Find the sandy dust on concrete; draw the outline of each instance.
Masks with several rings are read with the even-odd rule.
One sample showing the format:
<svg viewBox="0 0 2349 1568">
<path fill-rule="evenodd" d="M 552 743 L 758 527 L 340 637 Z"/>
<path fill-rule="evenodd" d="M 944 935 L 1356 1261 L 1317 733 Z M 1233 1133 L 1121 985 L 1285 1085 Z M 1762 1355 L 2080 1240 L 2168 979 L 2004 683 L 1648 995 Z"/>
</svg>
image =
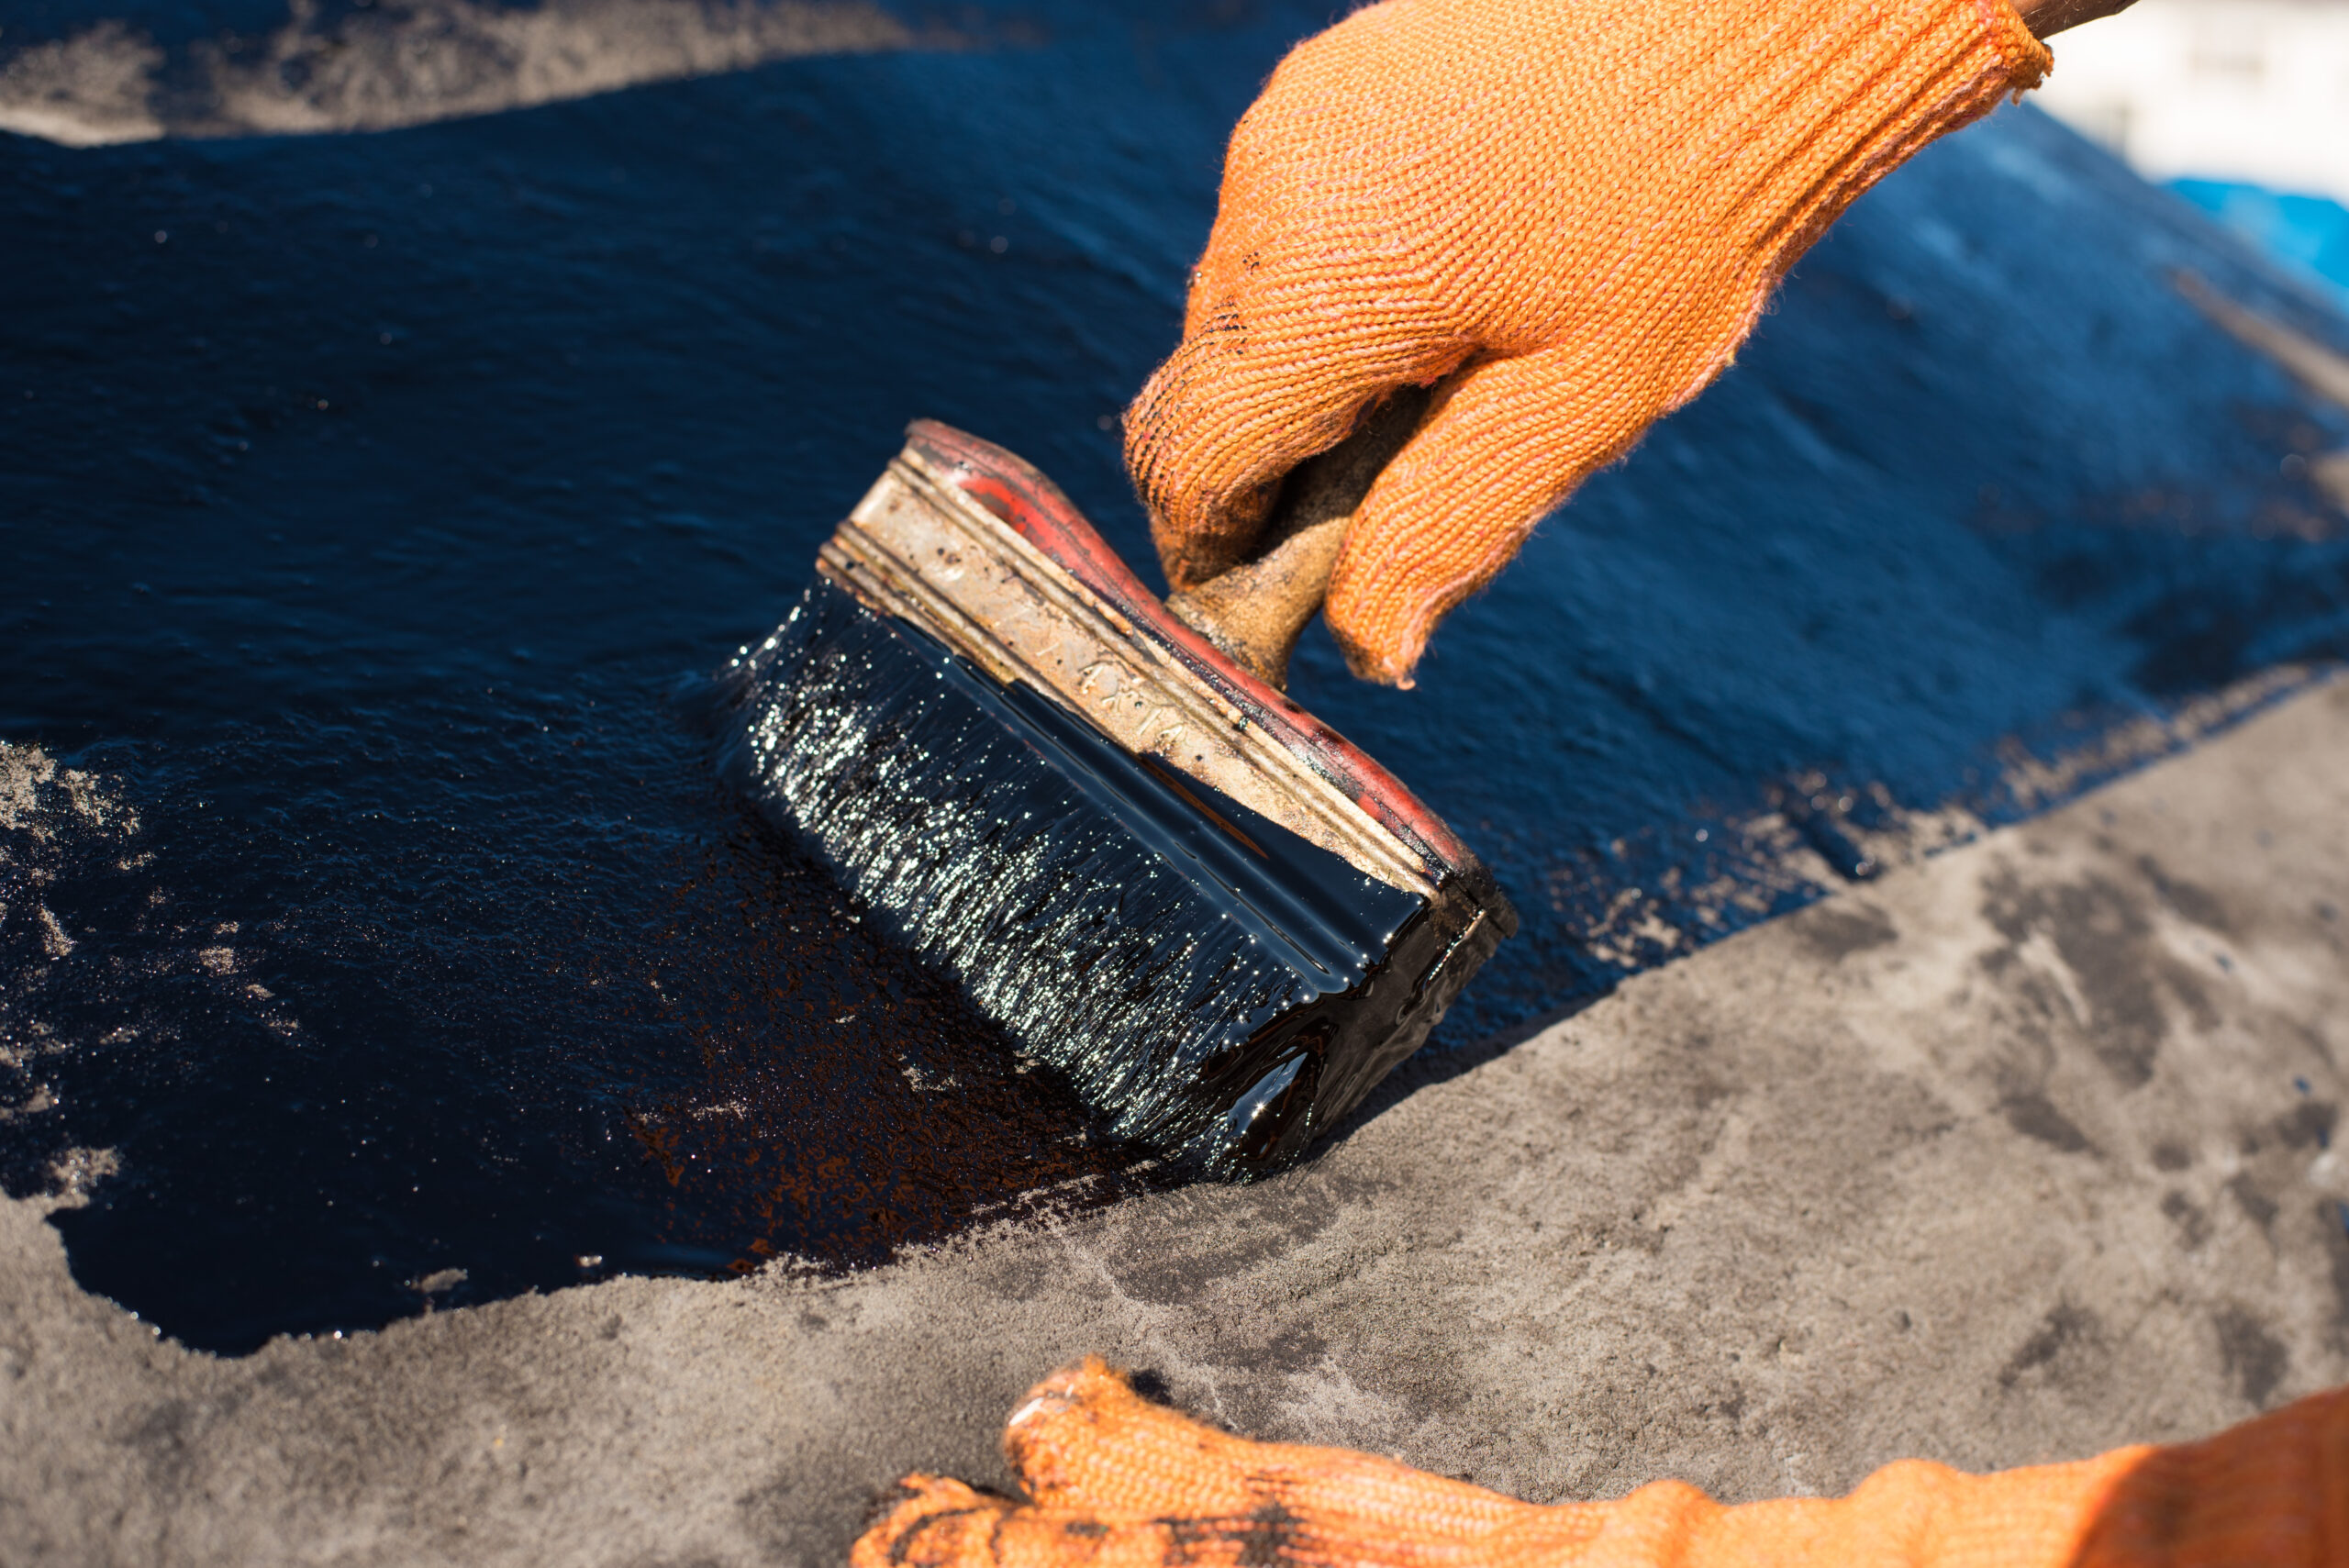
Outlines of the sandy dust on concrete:
<svg viewBox="0 0 2349 1568">
<path fill-rule="evenodd" d="M 1200 1188 L 991 1230 L 844 1280 L 774 1271 L 738 1283 L 624 1280 L 426 1318 L 341 1340 L 278 1341 L 238 1362 L 187 1353 L 73 1284 L 40 1203 L 0 1207 L 0 1558 L 25 1562 L 836 1562 L 870 1501 L 901 1471 L 936 1468 L 1000 1484 L 996 1425 L 1030 1379 L 1086 1351 L 1158 1373 L 1175 1399 L 1254 1434 L 1359 1445 L 1538 1499 L 1599 1496 L 1674 1474 L 1733 1498 L 1846 1488 L 1875 1464 L 1909 1453 L 1983 1468 L 2201 1433 L 2349 1375 L 2349 1173 L 2332 1142 L 2349 1044 L 2349 683 L 2335 682 L 2083 801 L 1707 949 L 1509 1048 L 1416 1064 L 1308 1167 L 1251 1189 Z"/>
</svg>

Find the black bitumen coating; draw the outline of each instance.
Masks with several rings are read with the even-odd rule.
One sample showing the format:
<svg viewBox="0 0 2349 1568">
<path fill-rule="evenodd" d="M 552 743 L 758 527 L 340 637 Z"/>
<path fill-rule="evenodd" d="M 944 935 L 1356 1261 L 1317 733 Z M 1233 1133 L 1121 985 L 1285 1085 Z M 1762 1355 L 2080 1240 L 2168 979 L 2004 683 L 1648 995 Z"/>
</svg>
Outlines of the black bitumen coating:
<svg viewBox="0 0 2349 1568">
<path fill-rule="evenodd" d="M 817 60 L 397 133 L 70 150 L 0 137 L 0 498 L 10 553 L 0 733 L 113 781 L 137 832 L 10 833 L 0 1169 L 21 1194 L 68 1148 L 114 1149 L 122 1170 L 60 1222 L 78 1276 L 196 1345 L 243 1351 L 274 1331 L 364 1326 L 422 1309 L 434 1277 L 440 1302 L 485 1299 L 611 1270 L 717 1270 L 774 1250 L 857 1262 L 1055 1182 L 1118 1170 L 1064 1109 L 1031 1096 L 961 1001 L 881 943 L 716 777 L 707 674 L 778 622 L 826 534 L 921 414 L 955 422 L 1036 461 L 1147 571 L 1111 417 L 1175 336 L 1186 269 L 1207 235 L 1221 139 L 1281 49 L 1327 7 L 1023 6 L 987 48 Z M 1663 890 L 1659 918 L 1703 940 L 1812 893 L 1770 882 L 1757 910 L 1672 891 L 1760 878 L 1721 829 L 1811 772 L 1858 799 L 1999 811 L 1998 742 L 2059 750 L 2282 662 L 2340 655 L 2349 599 L 2343 519 L 2280 461 L 2349 445 L 2349 423 L 2206 323 L 2169 282 L 2177 266 L 2338 346 L 2349 336 L 2188 209 L 2026 109 L 1933 149 L 1872 195 L 1799 269 L 1731 374 L 1544 527 L 1514 570 L 1443 628 L 1415 694 L 1353 685 L 1319 632 L 1298 656 L 1296 695 L 1410 784 L 1490 862 L 1527 921 L 1438 1037 L 1453 1046 L 1557 1010 L 1679 949 L 1654 940 L 1596 955 L 1582 940 L 1625 889 Z M 933 1121 L 922 1081 L 991 1086 L 989 1109 Z M 958 1144 L 976 1115 L 1019 1156 L 979 1181 Z"/>
<path fill-rule="evenodd" d="M 724 748 L 722 766 L 787 831 L 812 840 L 846 885 L 927 964 L 955 978 L 1011 1045 L 1063 1079 L 1120 1140 L 1131 1140 L 1166 1171 L 1250 1177 L 1286 1166 L 1425 1038 L 1512 917 L 1456 884 L 1479 876 L 1472 867 L 1432 898 L 1385 884 L 1203 783 L 1134 756 L 1055 701 L 1018 684 L 1004 687 L 916 626 L 875 612 L 829 579 L 818 579 L 781 629 L 729 674 L 741 743 Z"/>
</svg>

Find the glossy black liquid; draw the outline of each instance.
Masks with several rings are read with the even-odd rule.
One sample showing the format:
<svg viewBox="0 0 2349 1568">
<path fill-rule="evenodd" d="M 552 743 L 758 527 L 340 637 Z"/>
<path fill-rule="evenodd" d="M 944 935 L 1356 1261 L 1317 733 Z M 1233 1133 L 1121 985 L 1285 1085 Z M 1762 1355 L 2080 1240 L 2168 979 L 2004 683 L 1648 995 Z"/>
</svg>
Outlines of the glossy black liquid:
<svg viewBox="0 0 2349 1568">
<path fill-rule="evenodd" d="M 928 962 L 953 976 L 1019 1048 L 1048 1064 L 1115 1129 L 1179 1166 L 1255 1174 L 1286 1162 L 1426 1034 L 1499 933 L 1486 929 L 1456 950 L 1470 916 L 1383 884 L 1208 786 L 1136 759 L 1025 686 L 1000 687 L 935 641 L 818 578 L 787 622 L 733 673 L 740 744 L 728 749 L 729 770 L 783 822 L 818 843 L 849 886 Z"/>
</svg>

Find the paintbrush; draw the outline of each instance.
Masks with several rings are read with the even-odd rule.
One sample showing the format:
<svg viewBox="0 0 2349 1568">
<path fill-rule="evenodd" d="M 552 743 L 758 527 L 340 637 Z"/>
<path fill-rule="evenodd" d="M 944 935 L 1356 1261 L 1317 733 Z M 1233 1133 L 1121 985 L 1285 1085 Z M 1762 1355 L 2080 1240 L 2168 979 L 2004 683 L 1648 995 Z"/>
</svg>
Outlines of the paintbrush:
<svg viewBox="0 0 2349 1568">
<path fill-rule="evenodd" d="M 1390 773 L 1283 695 L 1289 653 L 1321 601 L 1352 513 L 1425 406 L 1424 394 L 1390 398 L 1350 439 L 1290 476 L 1255 560 L 1162 605 L 1047 478 L 1006 450 L 931 420 L 911 425 L 904 449 L 820 550 L 814 580 L 782 628 L 730 667 L 727 770 L 779 821 L 813 840 L 853 895 L 922 957 L 952 973 L 1019 1051 L 1056 1070 L 1117 1137 L 1138 1140 L 1172 1166 L 1243 1177 L 1288 1164 L 1419 1045 L 1518 917 L 1485 867 Z"/>
</svg>

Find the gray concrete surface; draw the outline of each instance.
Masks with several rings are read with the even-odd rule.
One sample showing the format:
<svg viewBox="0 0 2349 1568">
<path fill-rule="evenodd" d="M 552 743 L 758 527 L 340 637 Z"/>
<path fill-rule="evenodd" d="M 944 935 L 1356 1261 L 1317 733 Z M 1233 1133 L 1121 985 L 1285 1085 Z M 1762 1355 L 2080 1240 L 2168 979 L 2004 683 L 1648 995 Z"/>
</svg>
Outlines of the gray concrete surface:
<svg viewBox="0 0 2349 1568">
<path fill-rule="evenodd" d="M 2331 1143 L 2349 1046 L 2349 684 L 2338 681 L 2031 825 L 1990 836 L 1658 971 L 1514 1047 L 1414 1067 L 1310 1167 L 1252 1189 L 1202 1189 L 1013 1222 L 846 1280 L 774 1272 L 734 1284 L 624 1280 L 428 1318 L 345 1340 L 277 1342 L 239 1362 L 187 1353 L 73 1284 L 41 1203 L 0 1207 L 0 1557 L 11 1562 L 833 1563 L 879 1489 L 916 1466 L 1000 1482 L 996 1427 L 1027 1382 L 1085 1351 L 1157 1372 L 1176 1399 L 1256 1434 L 1359 1445 L 1539 1499 L 1601 1496 L 1675 1474 L 1731 1497 L 1838 1489 L 1904 1453 L 1991 1467 L 2202 1432 L 2349 1375 L 2349 1173 Z"/>
</svg>

